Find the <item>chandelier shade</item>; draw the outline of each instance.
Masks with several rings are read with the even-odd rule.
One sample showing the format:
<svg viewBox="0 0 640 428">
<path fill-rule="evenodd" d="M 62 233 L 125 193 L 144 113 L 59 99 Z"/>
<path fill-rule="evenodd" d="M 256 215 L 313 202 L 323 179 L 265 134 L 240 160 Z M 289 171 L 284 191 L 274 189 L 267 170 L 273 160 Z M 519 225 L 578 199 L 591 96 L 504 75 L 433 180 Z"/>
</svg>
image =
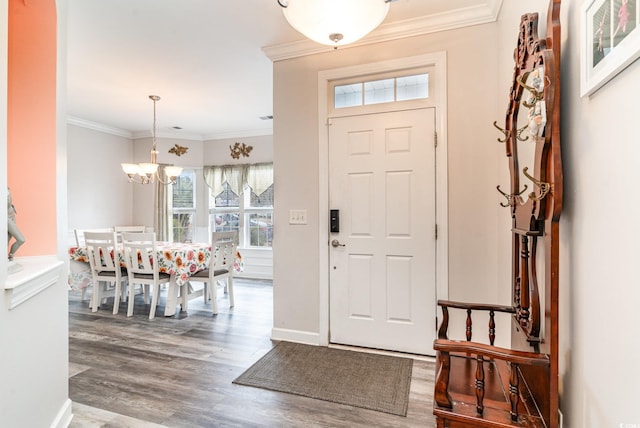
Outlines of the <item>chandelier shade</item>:
<svg viewBox="0 0 640 428">
<path fill-rule="evenodd" d="M 183 168 L 182 167 L 172 166 L 165 166 L 165 174 L 171 181 L 175 181 L 176 178 L 180 176 L 181 173 Z"/>
<path fill-rule="evenodd" d="M 176 180 L 180 175 L 182 171 L 182 167 L 170 166 L 165 166 L 164 171 L 167 181 L 163 181 L 158 173 L 159 164 L 157 162 L 157 158 L 158 152 L 156 148 L 157 144 L 156 135 L 156 102 L 160 100 L 160 97 L 156 95 L 150 95 L 149 97 L 153 102 L 153 117 L 152 140 L 152 149 L 150 153 L 150 162 L 134 164 L 130 163 L 122 163 L 121 166 L 124 172 L 128 177 L 130 182 L 136 182 L 142 184 L 146 184 L 153 183 L 156 178 L 162 184 L 174 184 Z"/>
<path fill-rule="evenodd" d="M 284 16 L 292 27 L 310 39 L 319 43 L 336 47 L 355 42 L 369 33 L 381 24 L 388 13 L 390 0 L 277 0 L 283 8 Z"/>
</svg>

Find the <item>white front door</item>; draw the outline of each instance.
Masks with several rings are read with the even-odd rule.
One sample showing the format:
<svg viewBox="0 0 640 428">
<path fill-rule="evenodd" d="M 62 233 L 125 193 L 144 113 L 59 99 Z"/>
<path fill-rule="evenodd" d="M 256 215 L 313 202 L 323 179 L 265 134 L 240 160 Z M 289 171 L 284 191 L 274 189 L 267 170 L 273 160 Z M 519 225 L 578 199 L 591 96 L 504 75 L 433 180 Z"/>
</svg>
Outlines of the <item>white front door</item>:
<svg viewBox="0 0 640 428">
<path fill-rule="evenodd" d="M 421 354 L 433 354 L 432 346 L 435 335 L 436 312 L 435 159 L 435 108 L 425 108 L 415 110 L 381 113 L 330 119 L 329 134 L 330 208 L 339 210 L 339 232 L 330 232 L 330 274 L 330 342 L 351 345 Z"/>
</svg>

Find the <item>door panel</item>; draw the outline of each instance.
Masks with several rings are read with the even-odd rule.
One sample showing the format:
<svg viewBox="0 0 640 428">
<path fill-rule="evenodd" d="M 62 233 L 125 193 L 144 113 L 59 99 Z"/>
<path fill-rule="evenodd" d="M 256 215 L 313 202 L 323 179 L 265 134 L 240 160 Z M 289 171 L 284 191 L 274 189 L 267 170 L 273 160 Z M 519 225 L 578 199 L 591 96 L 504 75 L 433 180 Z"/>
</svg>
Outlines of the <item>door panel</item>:
<svg viewBox="0 0 640 428">
<path fill-rule="evenodd" d="M 339 245 L 330 247 L 330 342 L 423 354 L 433 354 L 432 345 L 435 333 L 435 187 L 434 108 L 332 119 L 329 132 L 330 180 L 330 208 L 340 210 L 341 229 L 339 233 L 331 233 L 330 239 L 339 241 Z"/>
</svg>

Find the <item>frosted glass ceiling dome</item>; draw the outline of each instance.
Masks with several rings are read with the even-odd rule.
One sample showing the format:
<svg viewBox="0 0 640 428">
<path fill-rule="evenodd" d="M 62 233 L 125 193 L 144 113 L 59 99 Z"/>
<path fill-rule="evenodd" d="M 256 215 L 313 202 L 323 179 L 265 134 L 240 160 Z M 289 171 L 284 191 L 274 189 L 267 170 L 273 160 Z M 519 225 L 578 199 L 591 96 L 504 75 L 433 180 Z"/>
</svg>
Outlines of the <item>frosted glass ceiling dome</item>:
<svg viewBox="0 0 640 428">
<path fill-rule="evenodd" d="M 333 46 L 340 46 L 355 42 L 369 33 L 383 22 L 389 10 L 389 0 L 277 0 L 283 8 L 284 16 L 292 27 L 310 39 L 322 44 Z"/>
</svg>

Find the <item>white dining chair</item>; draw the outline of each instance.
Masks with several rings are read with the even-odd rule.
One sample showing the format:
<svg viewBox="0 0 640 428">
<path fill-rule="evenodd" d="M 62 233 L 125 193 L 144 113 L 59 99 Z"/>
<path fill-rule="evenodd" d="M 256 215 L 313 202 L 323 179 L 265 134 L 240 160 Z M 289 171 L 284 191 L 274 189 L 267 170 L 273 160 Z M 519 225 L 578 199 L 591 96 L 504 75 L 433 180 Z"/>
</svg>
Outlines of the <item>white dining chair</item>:
<svg viewBox="0 0 640 428">
<path fill-rule="evenodd" d="M 122 242 L 122 234 L 125 233 L 138 233 L 153 232 L 153 230 L 147 230 L 146 226 L 142 225 L 135 225 L 133 226 L 116 226 L 112 229 L 116 232 L 117 236 L 119 242 Z"/>
<path fill-rule="evenodd" d="M 116 236 L 115 232 L 87 232 L 84 233 L 84 241 L 87 251 L 93 284 L 91 304 L 92 312 L 96 312 L 104 298 L 109 294 L 113 294 L 114 300 L 112 313 L 117 315 L 119 307 L 128 279 L 126 271 L 120 265 L 120 259 Z"/>
<path fill-rule="evenodd" d="M 85 245 L 85 238 L 84 236 L 85 232 L 112 232 L 115 230 L 112 228 L 93 228 L 89 229 L 74 229 L 74 233 L 77 247 L 84 247 Z"/>
<path fill-rule="evenodd" d="M 85 242 L 84 233 L 89 231 L 94 232 L 111 232 L 114 230 L 111 228 L 95 228 L 91 229 L 74 229 L 74 234 L 77 248 L 85 247 Z M 82 287 L 81 290 L 82 295 L 81 296 L 82 301 L 86 301 L 86 295 L 88 287 Z"/>
<path fill-rule="evenodd" d="M 212 254 L 210 259 L 209 268 L 198 272 L 190 277 L 190 281 L 198 281 L 204 283 L 204 290 L 205 302 L 210 298 L 212 302 L 212 311 L 214 315 L 218 314 L 217 291 L 219 281 L 224 285 L 224 289 L 228 294 L 230 308 L 234 306 L 233 281 L 234 266 L 238 237 L 238 231 L 231 232 L 212 232 Z"/>
<path fill-rule="evenodd" d="M 155 318 L 156 307 L 159 301 L 160 288 L 160 284 L 170 283 L 170 274 L 159 271 L 157 252 L 156 233 L 138 233 L 124 232 L 122 235 L 122 242 L 129 281 L 129 288 L 127 316 L 132 316 L 134 307 L 135 284 L 143 286 L 145 304 L 148 303 L 149 288 L 151 287 L 151 305 L 149 311 L 149 319 Z"/>
</svg>

